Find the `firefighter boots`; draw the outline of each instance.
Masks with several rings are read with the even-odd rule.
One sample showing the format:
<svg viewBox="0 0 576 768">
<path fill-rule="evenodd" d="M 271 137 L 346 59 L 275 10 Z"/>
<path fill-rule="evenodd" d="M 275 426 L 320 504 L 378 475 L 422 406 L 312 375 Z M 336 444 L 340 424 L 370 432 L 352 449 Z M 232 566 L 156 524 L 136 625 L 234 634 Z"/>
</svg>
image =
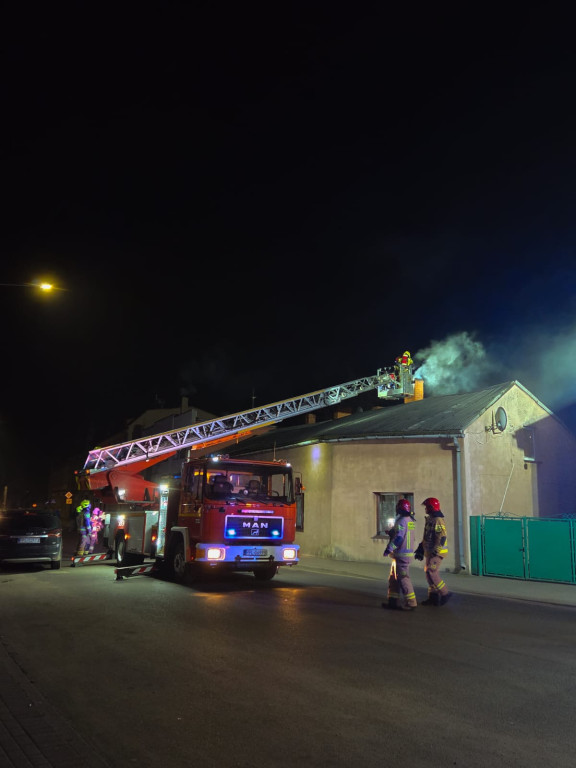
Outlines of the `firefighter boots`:
<svg viewBox="0 0 576 768">
<path fill-rule="evenodd" d="M 388 601 L 382 603 L 382 608 L 391 610 L 412 611 L 417 607 L 414 605 L 406 604 L 399 602 L 398 598 L 388 598 Z"/>
<path fill-rule="evenodd" d="M 452 597 L 452 593 L 448 592 L 447 594 L 440 596 L 440 603 L 439 603 L 441 606 L 446 604 L 450 599 Z"/>
<path fill-rule="evenodd" d="M 440 605 L 439 596 L 437 593 L 433 593 L 429 594 L 427 599 L 421 602 L 421 605 L 428 606 L 438 606 Z"/>
</svg>

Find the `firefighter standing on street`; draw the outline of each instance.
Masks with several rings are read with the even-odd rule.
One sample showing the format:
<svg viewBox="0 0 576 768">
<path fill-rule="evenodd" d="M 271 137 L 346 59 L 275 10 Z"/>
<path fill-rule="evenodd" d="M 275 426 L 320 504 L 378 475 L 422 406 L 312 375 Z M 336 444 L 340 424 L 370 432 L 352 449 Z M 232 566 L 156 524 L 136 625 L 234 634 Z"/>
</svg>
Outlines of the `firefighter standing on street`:
<svg viewBox="0 0 576 768">
<path fill-rule="evenodd" d="M 91 516 L 91 504 L 89 500 L 83 499 L 76 509 L 77 515 L 77 523 L 79 534 L 79 539 L 77 551 L 77 556 L 81 556 L 89 553 L 90 542 L 92 529 Z"/>
<path fill-rule="evenodd" d="M 407 499 L 403 498 L 398 501 L 396 508 L 396 516 L 393 526 L 388 532 L 389 542 L 383 554 L 392 558 L 388 584 L 388 601 L 382 604 L 384 608 L 411 611 L 417 607 L 417 602 L 409 571 L 414 553 L 416 526 L 410 503 Z"/>
<path fill-rule="evenodd" d="M 91 529 L 89 543 L 89 554 L 93 553 L 95 548 L 98 544 L 98 537 L 100 532 L 104 526 L 104 512 L 97 506 L 93 508 L 91 515 Z"/>
<path fill-rule="evenodd" d="M 425 574 L 428 586 L 428 596 L 426 600 L 422 601 L 421 605 L 429 605 L 442 606 L 450 599 L 451 595 L 440 572 L 442 561 L 448 551 L 447 546 L 447 534 L 443 516 L 438 499 L 430 497 L 421 502 L 426 510 L 426 517 L 423 538 L 416 550 L 415 555 L 416 560 L 425 560 Z"/>
</svg>

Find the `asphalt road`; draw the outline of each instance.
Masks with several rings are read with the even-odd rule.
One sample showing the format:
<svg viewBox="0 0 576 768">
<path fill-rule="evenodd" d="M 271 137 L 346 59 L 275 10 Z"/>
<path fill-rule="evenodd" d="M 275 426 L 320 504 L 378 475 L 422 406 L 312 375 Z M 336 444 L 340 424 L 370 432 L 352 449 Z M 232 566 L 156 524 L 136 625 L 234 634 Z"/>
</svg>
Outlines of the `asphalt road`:
<svg viewBox="0 0 576 768">
<path fill-rule="evenodd" d="M 298 566 L 261 585 L 245 574 L 227 581 L 184 586 L 146 576 L 116 581 L 112 562 L 54 571 L 32 566 L 0 570 L 1 635 L 25 674 L 112 768 L 129 765 L 144 767 L 261 768 L 307 765 L 331 768 L 390 765 L 531 768 L 573 766 L 576 746 L 572 715 L 576 684 L 576 609 L 458 594 L 442 609 L 420 607 L 414 614 L 381 610 L 382 585 L 374 580 L 309 572 Z"/>
</svg>

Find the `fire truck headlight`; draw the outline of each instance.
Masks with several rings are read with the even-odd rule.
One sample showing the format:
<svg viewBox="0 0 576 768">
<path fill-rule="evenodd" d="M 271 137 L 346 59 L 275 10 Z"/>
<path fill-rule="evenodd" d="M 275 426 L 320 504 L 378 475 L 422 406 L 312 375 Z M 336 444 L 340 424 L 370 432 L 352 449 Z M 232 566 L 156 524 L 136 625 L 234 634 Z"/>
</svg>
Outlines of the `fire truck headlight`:
<svg viewBox="0 0 576 768">
<path fill-rule="evenodd" d="M 125 521 L 125 516 L 123 515 L 119 515 L 117 519 L 117 523 L 118 527 L 124 527 Z"/>
<path fill-rule="evenodd" d="M 206 552 L 206 556 L 207 560 L 211 561 L 218 560 L 225 560 L 225 549 L 219 548 L 211 547 L 213 548 L 208 548 Z"/>
<path fill-rule="evenodd" d="M 286 560 L 295 560 L 297 557 L 297 553 L 295 549 L 291 548 L 285 548 L 282 553 L 283 559 Z"/>
</svg>

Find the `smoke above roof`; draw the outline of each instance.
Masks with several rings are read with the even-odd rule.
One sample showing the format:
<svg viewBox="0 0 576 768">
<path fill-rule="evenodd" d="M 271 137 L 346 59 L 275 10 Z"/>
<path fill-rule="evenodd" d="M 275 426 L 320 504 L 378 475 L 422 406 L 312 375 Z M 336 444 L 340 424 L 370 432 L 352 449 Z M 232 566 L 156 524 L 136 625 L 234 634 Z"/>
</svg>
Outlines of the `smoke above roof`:
<svg viewBox="0 0 576 768">
<path fill-rule="evenodd" d="M 483 344 L 469 333 L 465 331 L 449 336 L 441 341 L 434 341 L 427 347 L 414 354 L 414 376 L 424 380 L 426 394 L 442 395 L 473 391 L 498 382 L 499 369 L 496 362 L 489 357 Z"/>
<path fill-rule="evenodd" d="M 576 326 L 550 333 L 538 328 L 525 328 L 522 333 L 484 343 L 471 332 L 463 331 L 450 335 L 439 341 L 435 340 L 427 347 L 414 353 L 414 375 L 424 380 L 425 395 L 454 394 L 475 391 L 507 380 L 517 380 L 553 411 L 572 405 L 576 399 Z"/>
</svg>

